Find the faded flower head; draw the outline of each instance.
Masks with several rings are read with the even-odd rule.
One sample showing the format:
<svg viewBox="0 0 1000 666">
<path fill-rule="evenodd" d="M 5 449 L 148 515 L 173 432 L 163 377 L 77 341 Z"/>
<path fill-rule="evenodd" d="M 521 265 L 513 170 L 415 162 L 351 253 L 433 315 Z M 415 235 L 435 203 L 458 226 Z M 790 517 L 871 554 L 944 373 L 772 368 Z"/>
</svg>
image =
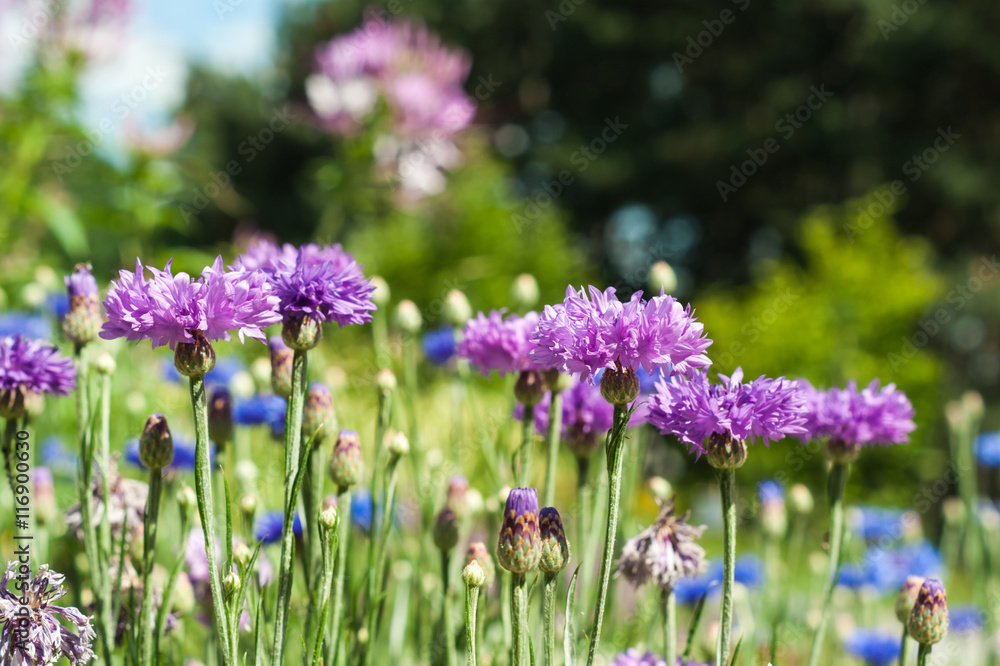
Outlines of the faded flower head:
<svg viewBox="0 0 1000 666">
<path fill-rule="evenodd" d="M 16 665 L 53 665 L 61 658 L 66 658 L 72 666 L 88 664 L 95 656 L 91 647 L 96 634 L 90 623 L 90 619 L 74 607 L 57 606 L 53 603 L 66 594 L 63 575 L 51 571 L 48 565 L 40 566 L 34 578 L 28 579 L 28 566 L 10 560 L 0 582 L 0 623 L 4 623 L 0 635 L 0 663 Z M 11 583 L 23 577 L 27 585 L 23 589 L 15 585 L 16 592 L 10 589 Z M 75 631 L 71 631 L 65 623 L 71 625 Z"/>
<path fill-rule="evenodd" d="M 537 492 L 536 488 L 513 488 L 507 496 L 497 549 L 497 560 L 503 568 L 513 573 L 522 574 L 537 568 L 541 554 L 541 541 Z"/>
<path fill-rule="evenodd" d="M 688 380 L 676 377 L 656 383 L 657 392 L 652 396 L 649 417 L 650 422 L 665 434 L 673 434 L 686 443 L 699 456 L 707 451 L 705 442 L 711 435 L 730 436 L 740 442 L 762 437 L 766 445 L 785 436 L 805 433 L 805 401 L 798 385 L 783 378 L 771 379 L 763 376 L 744 384 L 742 368 L 737 368 L 731 376 L 719 375 L 720 383 L 711 385 L 704 370 Z"/>
<path fill-rule="evenodd" d="M 539 524 L 541 540 L 541 556 L 539 562 L 539 568 L 543 573 L 554 574 L 565 568 L 570 558 L 570 547 L 566 537 L 561 518 L 557 510 L 552 507 L 546 507 L 541 509 L 539 516 Z"/>
<path fill-rule="evenodd" d="M 862 447 L 906 442 L 916 426 L 913 420 L 914 410 L 908 398 L 891 383 L 881 388 L 878 380 L 874 380 L 861 391 L 852 379 L 844 389 L 832 388 L 824 391 L 815 389 L 806 382 L 799 381 L 803 387 L 807 406 L 805 426 L 809 435 L 814 439 L 828 439 L 831 452 L 841 452 L 848 458 Z"/>
<path fill-rule="evenodd" d="M 707 526 L 694 526 L 687 523 L 689 513 L 679 517 L 675 515 L 674 500 L 662 504 L 659 516 L 653 524 L 625 543 L 618 564 L 617 575 L 623 576 L 636 587 L 651 582 L 664 591 L 669 591 L 680 577 L 694 577 L 706 570 L 705 550 L 695 542 L 702 536 Z"/>
<path fill-rule="evenodd" d="M 529 355 L 535 346 L 532 336 L 538 323 L 538 314 L 530 311 L 523 316 L 512 314 L 504 316 L 505 310 L 492 310 L 488 316 L 481 312 L 477 316 L 466 323 L 457 351 L 458 355 L 467 359 L 485 375 L 496 369 L 502 375 L 534 369 L 534 364 Z"/>
<path fill-rule="evenodd" d="M 104 302 L 108 317 L 99 335 L 105 339 L 125 338 L 130 341 L 150 340 L 154 348 L 166 345 L 173 349 L 179 344 L 193 344 L 201 341 L 230 340 L 230 331 L 236 331 L 242 343 L 246 336 L 265 341 L 264 327 L 282 320 L 276 309 L 279 300 L 262 272 L 239 269 L 225 271 L 221 256 L 196 279 L 185 273 L 172 274 L 169 260 L 163 271 L 143 266 L 137 258 L 134 273 L 124 270 L 119 273 L 119 281 L 113 283 Z M 154 277 L 148 281 L 145 276 L 147 269 Z"/>
<path fill-rule="evenodd" d="M 108 496 L 108 519 L 113 535 L 118 539 L 125 531 L 127 540 L 131 541 L 142 535 L 148 491 L 148 483 L 123 477 L 118 471 L 114 456 L 109 465 Z M 90 496 L 91 506 L 91 522 L 95 527 L 100 525 L 104 514 L 103 481 L 96 473 L 92 479 Z M 82 542 L 82 515 L 79 504 L 75 504 L 66 513 L 67 526 Z"/>
<path fill-rule="evenodd" d="M 55 347 L 20 335 L 0 337 L 0 417 L 13 418 L 21 416 L 32 401 L 39 401 L 42 395 L 47 393 L 65 395 L 75 388 L 76 371 L 71 360 L 60 355 Z"/>
<path fill-rule="evenodd" d="M 635 292 L 627 304 L 617 300 L 615 288 L 609 287 L 603 292 L 592 286 L 587 290 L 577 290 L 569 286 L 563 303 L 555 306 L 546 306 L 540 318 L 534 339 L 537 346 L 530 355 L 540 366 L 557 368 L 560 372 L 573 373 L 592 381 L 594 374 L 603 368 L 622 368 L 634 371 L 641 367 L 651 373 L 660 370 L 679 373 L 686 376 L 711 363 L 705 353 L 711 342 L 704 334 L 704 326 L 695 320 L 690 306 L 684 307 L 674 298 L 663 293 L 648 300 L 643 300 L 641 291 Z"/>
</svg>

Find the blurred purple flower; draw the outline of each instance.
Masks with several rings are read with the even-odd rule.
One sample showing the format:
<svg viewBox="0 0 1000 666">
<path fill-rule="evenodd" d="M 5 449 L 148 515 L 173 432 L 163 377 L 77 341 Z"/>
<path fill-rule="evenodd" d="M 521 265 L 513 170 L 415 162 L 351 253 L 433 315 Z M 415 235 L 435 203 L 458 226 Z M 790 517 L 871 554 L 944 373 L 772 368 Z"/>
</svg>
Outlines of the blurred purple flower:
<svg viewBox="0 0 1000 666">
<path fill-rule="evenodd" d="M 613 406 L 604 399 L 598 385 L 580 381 L 574 377 L 569 388 L 562 392 L 562 420 L 561 440 L 566 441 L 580 441 L 603 438 L 607 431 L 612 428 L 613 414 Z M 551 393 L 547 392 L 534 411 L 536 429 L 542 434 L 547 433 L 549 406 L 551 402 Z M 519 403 L 515 406 L 514 415 L 517 420 L 521 420 L 524 407 Z"/>
<path fill-rule="evenodd" d="M 105 340 L 123 337 L 131 341 L 150 339 L 154 348 L 167 345 L 173 350 L 176 344 L 195 341 L 193 331 L 202 331 L 209 340 L 230 340 L 230 331 L 237 331 L 242 343 L 246 336 L 265 341 L 264 328 L 281 320 L 276 308 L 279 301 L 265 275 L 260 271 L 224 270 L 221 257 L 217 257 L 212 266 L 204 269 L 200 278 L 194 280 L 186 273 L 172 274 L 169 260 L 163 271 L 147 267 L 153 275 L 152 280 L 146 281 L 142 263 L 137 259 L 135 273 L 121 270 L 119 281 L 113 283 L 104 302 L 108 317 L 100 334 Z"/>
<path fill-rule="evenodd" d="M 666 434 L 674 434 L 689 445 L 690 449 L 699 455 L 705 452 L 702 442 L 714 433 L 730 433 L 739 440 L 762 438 L 767 446 L 771 440 L 779 440 L 786 436 L 805 433 L 805 406 L 804 397 L 798 385 L 783 378 L 771 379 L 762 376 L 748 383 L 743 383 L 743 371 L 738 367 L 731 376 L 719 375 L 720 384 L 710 384 L 704 369 L 688 380 L 676 376 L 657 384 L 657 392 L 650 399 L 650 422 Z"/>
<path fill-rule="evenodd" d="M 523 316 L 511 314 L 504 317 L 505 310 L 492 310 L 488 316 L 481 312 L 477 316 L 467 322 L 457 352 L 459 356 L 466 358 L 485 375 L 496 369 L 502 375 L 535 369 L 530 354 L 535 346 L 532 337 L 539 320 L 538 314 L 530 311 Z"/>
<path fill-rule="evenodd" d="M 643 300 L 641 291 L 635 292 L 628 303 L 618 301 L 614 286 L 602 292 L 591 285 L 588 291 L 568 286 L 563 304 L 546 306 L 542 314 L 534 337 L 537 347 L 531 351 L 531 357 L 540 365 L 579 375 L 592 381 L 593 375 L 601 369 L 619 366 L 635 370 L 640 367 L 650 373 L 660 370 L 667 372 L 675 371 L 686 376 L 711 363 L 704 353 L 712 342 L 704 334 L 704 326 L 695 320 L 690 306 L 684 307 L 673 297 L 662 293 L 648 300 Z"/>
<path fill-rule="evenodd" d="M 807 416 L 806 429 L 813 439 L 828 438 L 835 441 L 864 446 L 907 442 L 909 433 L 915 429 L 913 406 L 905 394 L 890 383 L 881 388 L 877 378 L 865 388 L 859 391 L 854 380 L 849 381 L 845 389 L 817 390 L 803 380 L 798 383 L 804 388 L 807 405 Z"/>
<path fill-rule="evenodd" d="M 25 390 L 40 394 L 49 393 L 65 395 L 75 388 L 76 372 L 71 359 L 61 356 L 56 348 L 39 341 L 19 335 L 0 338 L 0 391 Z"/>
</svg>

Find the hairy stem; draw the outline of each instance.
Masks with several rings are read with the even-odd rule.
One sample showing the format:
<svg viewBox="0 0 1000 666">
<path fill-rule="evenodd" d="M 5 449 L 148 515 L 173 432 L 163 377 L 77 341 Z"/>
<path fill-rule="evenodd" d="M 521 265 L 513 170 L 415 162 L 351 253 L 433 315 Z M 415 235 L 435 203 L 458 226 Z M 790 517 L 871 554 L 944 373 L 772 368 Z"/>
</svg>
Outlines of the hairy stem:
<svg viewBox="0 0 1000 666">
<path fill-rule="evenodd" d="M 554 506 L 555 500 L 556 471 L 561 430 L 562 410 L 562 393 L 553 390 L 548 412 L 547 456 L 546 481 L 544 491 L 544 506 Z"/>
<path fill-rule="evenodd" d="M 159 509 L 162 490 L 162 470 L 156 469 L 149 472 L 149 490 L 144 521 L 142 588 L 143 592 L 140 613 L 140 666 L 149 666 L 154 664 L 154 641 L 153 637 L 154 627 L 153 598 L 151 583 L 151 577 L 155 556 Z"/>
<path fill-rule="evenodd" d="M 337 552 L 334 568 L 334 590 L 332 618 L 328 628 L 326 658 L 324 666 L 335 666 L 339 663 L 340 647 L 340 626 L 343 613 L 343 604 L 346 570 L 346 561 L 350 533 L 351 519 L 351 499 L 350 492 L 342 487 L 338 492 L 337 501 L 339 516 Z"/>
<path fill-rule="evenodd" d="M 480 590 L 479 586 L 469 584 L 466 588 L 466 628 L 467 650 L 467 666 L 476 666 L 477 662 L 477 646 L 476 642 L 477 634 L 476 624 L 477 620 L 478 600 Z"/>
<path fill-rule="evenodd" d="M 543 666 L 555 666 L 555 618 L 556 596 L 558 581 L 557 575 L 546 573 L 544 579 L 543 608 Z"/>
<path fill-rule="evenodd" d="M 729 664 L 733 610 L 733 596 L 736 548 L 736 498 L 735 469 L 719 470 L 719 481 L 722 500 L 724 531 L 724 572 L 722 594 L 719 643 L 716 659 L 716 666 L 724 666 Z"/>
<path fill-rule="evenodd" d="M 825 585 L 820 619 L 811 648 L 809 666 L 818 666 L 823 647 L 834 592 L 839 572 L 844 525 L 844 515 L 843 498 L 848 469 L 847 463 L 834 462 L 830 471 L 828 481 L 828 496 L 830 512 L 830 555 L 828 575 Z"/>
<path fill-rule="evenodd" d="M 664 656 L 667 664 L 675 664 L 677 658 L 676 653 L 677 649 L 676 608 L 676 597 L 672 588 L 665 591 L 661 591 L 661 607 L 663 618 L 664 648 Z"/>
<path fill-rule="evenodd" d="M 528 627 L 528 595 L 527 580 L 525 574 L 511 573 L 512 582 L 511 591 L 511 612 L 513 633 L 512 638 L 512 666 L 530 666 Z"/>
</svg>

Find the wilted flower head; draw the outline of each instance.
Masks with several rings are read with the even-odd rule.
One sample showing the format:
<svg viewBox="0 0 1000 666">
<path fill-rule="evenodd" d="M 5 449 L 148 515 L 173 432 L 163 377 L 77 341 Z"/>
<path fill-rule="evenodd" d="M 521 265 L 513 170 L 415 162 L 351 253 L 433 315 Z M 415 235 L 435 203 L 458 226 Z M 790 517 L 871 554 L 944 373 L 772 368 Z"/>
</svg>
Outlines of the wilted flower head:
<svg viewBox="0 0 1000 666">
<path fill-rule="evenodd" d="M 656 383 L 657 392 L 651 398 L 649 421 L 665 434 L 673 434 L 688 444 L 691 450 L 699 455 L 706 452 L 705 441 L 712 435 L 730 436 L 740 441 L 762 437 L 766 446 L 772 440 L 779 440 L 785 436 L 805 433 L 804 397 L 796 384 L 783 378 L 771 379 L 762 376 L 748 383 L 743 383 L 743 371 L 738 367 L 731 376 L 719 375 L 720 383 L 711 385 L 704 370 L 688 380 L 676 377 Z"/>
<path fill-rule="evenodd" d="M 832 388 L 824 391 L 815 389 L 804 382 L 800 382 L 805 391 L 807 406 L 806 430 L 813 439 L 827 438 L 831 441 L 858 447 L 906 442 L 910 432 L 915 429 L 913 406 L 907 397 L 892 384 L 881 387 L 878 380 L 874 380 L 860 392 L 852 379 L 844 389 Z"/>
<path fill-rule="evenodd" d="M 538 514 L 539 510 L 536 488 L 513 488 L 507 496 L 497 549 L 497 560 L 503 568 L 514 573 L 522 574 L 537 568 L 541 555 L 541 540 Z"/>
<path fill-rule="evenodd" d="M 535 345 L 531 337 L 538 323 L 538 313 L 528 312 L 523 316 L 512 314 L 504 316 L 504 310 L 492 310 L 488 316 L 481 312 L 477 316 L 466 323 L 457 352 L 459 356 L 466 358 L 485 375 L 496 369 L 502 375 L 534 369 L 534 365 L 529 355 Z"/>
<path fill-rule="evenodd" d="M 202 335 L 205 340 L 230 340 L 230 331 L 236 331 L 242 343 L 246 336 L 265 341 L 264 328 L 282 319 L 275 309 L 279 301 L 263 272 L 238 269 L 225 271 L 221 256 L 196 279 L 183 272 L 173 276 L 169 260 L 164 270 L 146 267 L 137 259 L 134 273 L 122 269 L 119 282 L 113 282 L 104 302 L 108 317 L 100 334 L 105 340 L 123 337 L 131 341 L 150 340 L 154 348 L 167 345 L 173 350 L 178 343 L 196 343 Z M 154 275 L 149 281 L 144 277 L 147 269 Z"/>
<path fill-rule="evenodd" d="M 649 582 L 668 592 L 680 577 L 695 577 L 706 569 L 705 550 L 696 543 L 707 527 L 687 524 L 689 513 L 679 517 L 675 515 L 674 500 L 662 504 L 658 518 L 652 525 L 624 543 L 616 574 L 623 576 L 636 587 Z"/>
<path fill-rule="evenodd" d="M 60 355 L 55 347 L 21 336 L 17 335 L 0 338 L 0 415 L 6 418 L 19 417 L 26 408 L 25 400 L 32 401 L 47 393 L 66 395 L 75 388 L 76 371 L 71 360 Z"/>
<path fill-rule="evenodd" d="M 867 666 L 889 666 L 897 661 L 901 648 L 900 640 L 898 635 L 874 630 L 858 629 L 845 642 L 845 649 L 854 657 L 863 661 Z"/>
<path fill-rule="evenodd" d="M 48 565 L 41 565 L 33 579 L 28 580 L 28 566 L 11 560 L 0 580 L 0 621 L 3 625 L 0 635 L 0 663 L 16 665 L 54 664 L 63 656 L 74 666 L 88 663 L 95 657 L 91 645 L 96 635 L 89 618 L 75 608 L 58 606 L 53 603 L 68 592 L 63 585 L 65 577 L 50 570 Z M 16 592 L 9 589 L 12 582 L 23 577 L 26 587 L 15 586 Z M 73 626 L 75 633 L 65 626 L 64 621 Z"/>
<path fill-rule="evenodd" d="M 592 380 L 594 374 L 603 368 L 622 368 L 633 371 L 641 367 L 651 373 L 658 369 L 688 375 L 698 368 L 708 366 L 711 362 L 704 353 L 712 342 L 704 334 L 704 326 L 694 319 L 690 306 L 685 308 L 674 298 L 663 293 L 648 300 L 643 300 L 641 291 L 635 292 L 628 303 L 620 303 L 612 286 L 602 292 L 591 286 L 589 292 L 569 286 L 563 303 L 555 306 L 546 306 L 540 318 L 534 340 L 537 345 L 530 356 L 540 365 Z"/>
<path fill-rule="evenodd" d="M 109 464 L 108 493 L 108 521 L 115 538 L 119 538 L 124 530 L 129 541 L 142 534 L 149 486 L 144 482 L 123 477 L 118 471 L 116 462 L 113 458 Z M 91 522 L 95 527 L 100 525 L 104 514 L 103 486 L 105 482 L 96 473 L 92 479 L 90 496 L 91 504 Z M 83 540 L 82 523 L 82 515 L 79 504 L 75 504 L 66 512 L 66 523 L 78 539 Z M 138 441 L 134 442 L 135 458 L 138 462 Z"/>
</svg>

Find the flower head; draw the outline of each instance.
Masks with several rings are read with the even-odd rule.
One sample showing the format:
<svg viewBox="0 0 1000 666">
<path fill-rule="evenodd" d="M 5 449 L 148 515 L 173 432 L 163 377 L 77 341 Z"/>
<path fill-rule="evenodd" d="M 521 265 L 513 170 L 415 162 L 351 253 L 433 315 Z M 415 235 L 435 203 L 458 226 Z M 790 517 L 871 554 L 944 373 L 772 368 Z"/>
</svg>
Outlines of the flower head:
<svg viewBox="0 0 1000 666">
<path fill-rule="evenodd" d="M 113 459 L 110 464 L 108 484 L 108 520 L 113 534 L 117 539 L 125 532 L 128 541 L 142 534 L 145 516 L 145 509 L 149 491 L 148 485 L 144 482 L 123 477 L 117 470 L 117 465 Z M 103 492 L 104 482 L 97 474 L 92 480 L 90 497 L 91 505 L 90 511 L 92 524 L 96 527 L 102 523 L 105 505 Z M 79 504 L 75 504 L 66 512 L 66 523 L 78 539 L 83 540 L 82 515 Z M 138 465 L 138 440 L 134 440 L 135 461 Z M 175 454 L 174 464 L 178 460 Z"/>
<path fill-rule="evenodd" d="M 97 336 L 101 323 L 98 287 L 88 264 L 78 264 L 71 275 L 65 277 L 64 281 L 68 292 L 68 308 L 62 320 L 63 329 L 69 339 L 80 346 L 92 340 Z"/>
<path fill-rule="evenodd" d="M 948 625 L 948 609 L 945 589 L 940 580 L 928 578 L 922 584 L 908 621 L 909 634 L 919 643 L 926 645 L 931 645 L 941 641 L 947 633 Z"/>
<path fill-rule="evenodd" d="M 779 440 L 785 436 L 805 433 L 804 399 L 797 385 L 783 378 L 770 379 L 763 376 L 744 384 L 742 368 L 737 368 L 731 376 L 719 375 L 721 384 L 710 384 L 705 371 L 696 374 L 689 380 L 676 377 L 657 383 L 657 391 L 651 399 L 649 420 L 664 434 L 674 434 L 689 445 L 692 451 L 700 455 L 706 452 L 704 441 L 713 435 L 725 435 L 741 441 L 762 437 L 766 446 L 772 440 Z"/>
<path fill-rule="evenodd" d="M 617 574 L 623 576 L 636 587 L 651 582 L 664 591 L 670 591 L 680 577 L 694 577 L 706 570 L 705 550 L 695 542 L 705 530 L 706 526 L 694 526 L 687 523 L 690 514 L 675 516 L 674 501 L 670 500 L 662 505 L 659 516 L 653 524 L 625 543 L 618 564 Z"/>
<path fill-rule="evenodd" d="M 899 636 L 875 630 L 858 629 L 845 642 L 845 648 L 853 656 L 871 666 L 890 666 L 898 659 L 900 651 L 900 643 Z"/>
<path fill-rule="evenodd" d="M 712 340 L 704 336 L 704 326 L 694 319 L 691 308 L 682 306 L 676 299 L 663 293 L 648 300 L 643 300 L 641 291 L 635 292 L 628 303 L 620 303 L 612 286 L 602 292 L 591 286 L 589 292 L 569 286 L 563 303 L 555 306 L 546 306 L 540 318 L 534 340 L 538 346 L 529 354 L 542 367 L 554 367 L 562 372 L 573 373 L 592 381 L 593 375 L 601 369 L 618 367 L 635 370 L 641 367 L 650 373 L 660 370 L 688 375 L 698 368 L 707 366 L 711 363 L 705 353 Z"/>
<path fill-rule="evenodd" d="M 422 338 L 421 343 L 424 354 L 431 362 L 437 365 L 444 365 L 456 354 L 456 346 L 455 333 L 453 328 L 449 326 L 445 326 L 436 330 L 425 333 Z"/>
<path fill-rule="evenodd" d="M 91 645 L 97 634 L 90 624 L 90 619 L 74 607 L 59 606 L 54 603 L 68 592 L 63 585 L 65 577 L 50 570 L 48 565 L 41 565 L 36 574 L 23 588 L 15 585 L 16 591 L 9 589 L 12 582 L 21 578 L 18 561 L 10 561 L 0 581 L 0 621 L 3 625 L 0 635 L 0 663 L 51 665 L 64 657 L 74 666 L 88 663 L 95 657 Z M 64 623 L 69 623 L 76 631 L 71 631 Z"/>
<path fill-rule="evenodd" d="M 640 653 L 636 648 L 631 648 L 621 653 L 611 662 L 611 666 L 666 666 L 664 659 L 651 652 Z"/>
<path fill-rule="evenodd" d="M 881 388 L 878 380 L 874 380 L 864 389 L 859 390 L 852 379 L 844 389 L 832 388 L 824 391 L 815 389 L 804 382 L 800 383 L 805 392 L 807 408 L 807 420 L 805 426 L 809 435 L 814 439 L 827 438 L 832 441 L 855 447 L 900 443 L 908 441 L 910 432 L 915 429 L 913 407 L 908 398 L 891 383 Z"/>
<path fill-rule="evenodd" d="M 975 455 L 980 464 L 990 468 L 995 468 L 1000 467 L 1000 432 L 990 432 L 981 434 L 977 438 L 975 446 Z"/>
<path fill-rule="evenodd" d="M 28 392 L 35 394 L 44 394 L 48 393 L 66 395 L 75 388 L 76 372 L 71 360 L 60 355 L 56 348 L 39 341 L 17 335 L 0 338 L 0 394 L 22 394 Z"/>
<path fill-rule="evenodd" d="M 246 336 L 265 341 L 264 328 L 281 320 L 275 309 L 279 301 L 262 271 L 224 270 L 221 257 L 217 257 L 213 265 L 204 269 L 201 276 L 195 279 L 183 272 L 173 276 L 169 261 L 163 271 L 150 267 L 146 267 L 137 259 L 134 273 L 122 269 L 119 282 L 113 282 L 104 302 L 108 317 L 100 334 L 105 340 L 123 337 L 131 341 L 150 340 L 154 348 L 166 345 L 173 349 L 179 344 L 197 342 L 202 337 L 206 340 L 230 340 L 230 331 L 236 331 L 242 343 Z M 147 268 L 154 277 L 149 280 L 144 276 Z"/>
<path fill-rule="evenodd" d="M 539 561 L 539 569 L 547 574 L 555 574 L 562 570 L 570 560 L 570 547 L 566 537 L 561 518 L 557 510 L 552 507 L 544 507 L 539 514 L 539 521 L 541 541 L 541 557 Z"/>
<path fill-rule="evenodd" d="M 467 322 L 457 349 L 458 355 L 467 359 L 485 375 L 496 369 L 502 375 L 535 369 L 532 360 L 529 356 L 535 346 L 532 337 L 538 323 L 538 314 L 530 311 L 523 316 L 512 314 L 504 316 L 505 310 L 492 310 L 488 316 L 482 313 Z"/>
<path fill-rule="evenodd" d="M 514 573 L 523 574 L 536 568 L 542 553 L 537 492 L 536 488 L 513 488 L 507 496 L 497 549 L 497 560 L 503 568 Z"/>
</svg>

